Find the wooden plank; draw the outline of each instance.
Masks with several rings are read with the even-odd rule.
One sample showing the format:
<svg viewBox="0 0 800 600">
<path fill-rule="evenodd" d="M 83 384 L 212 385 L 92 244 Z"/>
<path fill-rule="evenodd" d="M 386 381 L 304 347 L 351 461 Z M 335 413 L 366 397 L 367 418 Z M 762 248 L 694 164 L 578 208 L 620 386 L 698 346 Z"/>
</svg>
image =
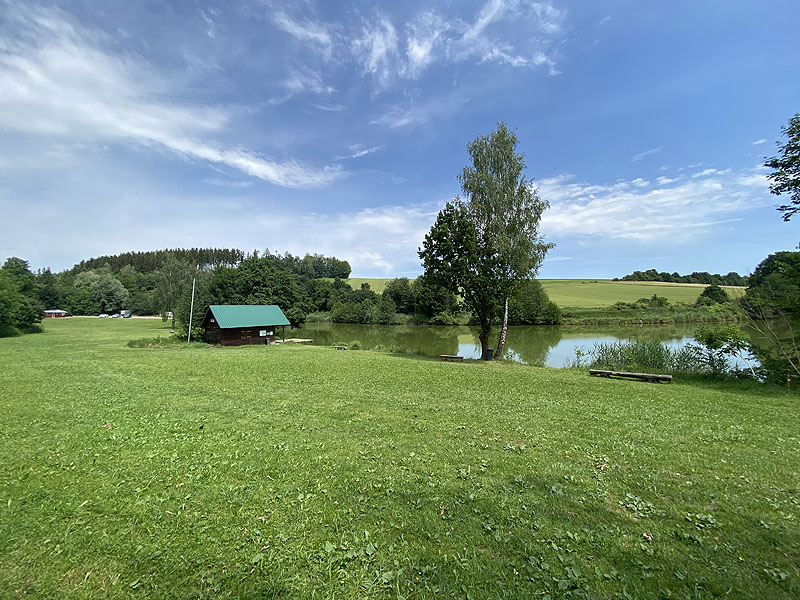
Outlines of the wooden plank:
<svg viewBox="0 0 800 600">
<path fill-rule="evenodd" d="M 442 354 L 444 355 L 440 355 L 440 359 L 444 361 L 451 360 L 455 360 L 459 361 L 459 362 L 463 360 L 463 356 L 454 355 L 450 355 Z"/>
<path fill-rule="evenodd" d="M 590 376 L 612 377 L 616 377 L 636 379 L 652 382 L 671 382 L 673 378 L 671 375 L 640 373 L 624 372 L 610 371 L 606 370 L 590 369 L 589 372 Z"/>
</svg>

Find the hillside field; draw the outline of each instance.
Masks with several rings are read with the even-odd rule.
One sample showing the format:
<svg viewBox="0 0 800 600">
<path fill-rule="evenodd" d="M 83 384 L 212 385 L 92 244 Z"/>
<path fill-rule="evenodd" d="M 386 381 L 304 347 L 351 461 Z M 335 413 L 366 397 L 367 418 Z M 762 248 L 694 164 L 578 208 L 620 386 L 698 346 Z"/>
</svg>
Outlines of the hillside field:
<svg viewBox="0 0 800 600">
<path fill-rule="evenodd" d="M 46 332 L 0 341 L 0 598 L 63 598 L 717 598 L 800 598 L 800 417 L 797 394 L 755 384 L 653 384 L 590 378 L 583 372 L 481 362 L 449 363 L 376 353 L 290 345 L 226 348 L 170 343 L 151 348 L 128 348 L 127 340 L 168 335 L 161 320 L 73 318 L 45 322 Z"/>
<path fill-rule="evenodd" d="M 632 302 L 643 297 L 650 297 L 654 294 L 665 297 L 672 303 L 679 302 L 694 303 L 706 286 L 702 284 L 679 284 L 660 282 L 617 282 L 601 279 L 540 279 L 550 298 L 562 307 L 591 308 L 599 308 L 609 306 L 617 302 Z M 358 289 L 362 283 L 368 283 L 373 291 L 382 293 L 391 278 L 352 278 L 347 281 L 354 289 Z M 725 287 L 733 295 L 742 294 L 743 288 Z"/>
</svg>

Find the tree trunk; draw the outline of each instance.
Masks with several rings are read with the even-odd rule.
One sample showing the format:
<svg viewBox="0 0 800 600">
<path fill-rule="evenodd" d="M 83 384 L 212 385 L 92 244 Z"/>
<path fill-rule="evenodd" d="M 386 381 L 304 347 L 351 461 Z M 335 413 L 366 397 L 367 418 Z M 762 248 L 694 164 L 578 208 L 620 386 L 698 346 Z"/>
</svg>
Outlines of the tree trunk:
<svg viewBox="0 0 800 600">
<path fill-rule="evenodd" d="M 494 359 L 500 359 L 503 357 L 505 348 L 508 322 L 508 297 L 506 297 L 504 303 L 504 315 L 499 338 L 495 355 Z"/>
<path fill-rule="evenodd" d="M 481 322 L 481 330 L 479 334 L 479 338 L 481 345 L 481 360 L 488 360 L 489 337 L 491 330 L 491 326 L 489 322 Z"/>
</svg>

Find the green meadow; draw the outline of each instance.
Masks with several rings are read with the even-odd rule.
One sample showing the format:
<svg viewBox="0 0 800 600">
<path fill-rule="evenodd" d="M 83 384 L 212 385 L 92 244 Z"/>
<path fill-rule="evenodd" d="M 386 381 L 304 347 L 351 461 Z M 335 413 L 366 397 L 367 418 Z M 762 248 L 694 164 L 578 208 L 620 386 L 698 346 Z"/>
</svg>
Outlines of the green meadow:
<svg viewBox="0 0 800 600">
<path fill-rule="evenodd" d="M 597 308 L 609 306 L 617 302 L 633 302 L 644 297 L 650 297 L 655 294 L 666 298 L 672 303 L 682 302 L 693 304 L 706 286 L 699 284 L 679 284 L 660 282 L 616 282 L 600 279 L 542 279 L 541 282 L 551 299 L 562 307 L 587 308 Z M 358 289 L 362 283 L 368 283 L 373 291 L 382 293 L 390 279 L 386 278 L 351 278 L 347 281 L 354 289 Z M 727 290 L 734 295 L 741 293 L 741 288 L 728 287 Z"/>
<path fill-rule="evenodd" d="M 151 348 L 128 348 L 127 340 L 169 335 L 161 320 L 72 318 L 45 322 L 45 333 L 0 340 L 0 597 L 5 598 L 738 598 L 791 599 L 800 597 L 800 422 L 797 393 L 755 384 L 654 384 L 589 378 L 585 372 L 538 368 L 506 363 L 447 363 L 378 353 L 292 345 L 226 348 L 170 343 Z"/>
</svg>

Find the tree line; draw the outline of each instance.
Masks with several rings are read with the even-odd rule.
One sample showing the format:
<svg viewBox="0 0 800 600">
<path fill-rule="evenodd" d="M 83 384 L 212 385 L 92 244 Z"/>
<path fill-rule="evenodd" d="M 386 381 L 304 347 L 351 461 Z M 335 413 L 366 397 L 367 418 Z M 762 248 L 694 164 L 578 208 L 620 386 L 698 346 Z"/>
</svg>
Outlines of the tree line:
<svg viewBox="0 0 800 600">
<path fill-rule="evenodd" d="M 62 309 L 74 315 L 92 315 L 115 312 L 126 308 L 136 314 L 146 315 L 172 312 L 184 295 L 186 282 L 196 270 L 208 271 L 235 269 L 249 258 L 258 257 L 260 253 L 245 254 L 242 250 L 191 248 L 125 253 L 86 260 L 63 272 L 54 273 L 48 268 L 31 274 L 27 261 L 15 257 L 6 261 L 3 279 L 3 296 L 7 304 L 17 306 L 19 297 L 24 299 L 40 313 L 45 309 Z M 279 269 L 306 279 L 325 277 L 349 278 L 350 266 L 347 261 L 312 253 L 301 257 L 289 253 L 272 254 L 267 250 L 262 256 Z M 5 322 L 14 321 L 9 315 L 22 309 L 3 310 Z"/>
<path fill-rule="evenodd" d="M 613 281 L 645 281 L 679 283 L 687 283 L 724 286 L 737 286 L 746 287 L 749 283 L 749 277 L 740 275 L 735 272 L 730 272 L 726 275 L 716 274 L 712 274 L 708 272 L 693 272 L 688 275 L 681 275 L 677 272 L 670 273 L 664 272 L 659 272 L 654 269 L 649 269 L 645 271 L 635 271 L 631 274 L 618 278 L 614 278 Z"/>
</svg>

